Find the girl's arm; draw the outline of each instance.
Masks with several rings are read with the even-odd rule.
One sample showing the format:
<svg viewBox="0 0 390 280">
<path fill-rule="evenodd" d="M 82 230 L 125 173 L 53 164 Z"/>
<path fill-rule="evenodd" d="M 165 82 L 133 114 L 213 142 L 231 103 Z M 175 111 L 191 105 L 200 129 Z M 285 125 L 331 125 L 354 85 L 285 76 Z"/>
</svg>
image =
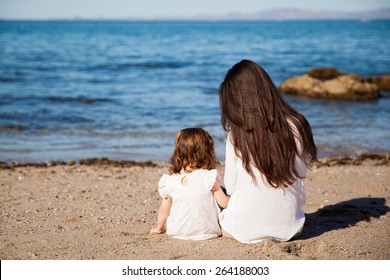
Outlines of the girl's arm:
<svg viewBox="0 0 390 280">
<path fill-rule="evenodd" d="M 165 227 L 166 221 L 169 215 L 172 203 L 172 198 L 170 197 L 165 197 L 167 198 L 163 198 L 158 214 L 157 223 L 156 227 L 152 228 L 150 232 L 150 233 L 155 234 L 160 234 L 165 232 Z"/>
<path fill-rule="evenodd" d="M 217 179 L 214 184 L 212 191 L 213 191 L 213 194 L 219 206 L 223 208 L 227 208 L 228 202 L 230 198 L 225 194 L 220 185 L 218 179 Z"/>
</svg>

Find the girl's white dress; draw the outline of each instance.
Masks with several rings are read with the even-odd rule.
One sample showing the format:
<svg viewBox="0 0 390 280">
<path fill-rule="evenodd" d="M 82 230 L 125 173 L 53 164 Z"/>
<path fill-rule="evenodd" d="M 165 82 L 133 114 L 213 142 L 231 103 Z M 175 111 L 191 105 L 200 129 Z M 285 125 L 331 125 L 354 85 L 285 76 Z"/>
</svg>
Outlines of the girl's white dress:
<svg viewBox="0 0 390 280">
<path fill-rule="evenodd" d="M 252 169 L 256 177 L 256 183 L 253 182 L 252 178 L 243 167 L 241 159 L 236 156 L 233 145 L 228 137 L 226 145 L 226 157 L 224 183 L 228 193 L 231 197 L 228 204 L 227 208 L 220 213 L 220 223 L 223 230 L 242 243 L 253 243 L 261 241 L 269 236 L 284 241 L 289 240 L 297 234 L 301 232 L 305 221 L 305 217 L 301 207 L 305 204 L 305 192 L 303 180 L 299 179 L 294 184 L 287 187 L 274 188 L 267 185 L 265 179 L 253 165 Z M 295 163 L 297 170 L 301 176 L 306 176 L 307 166 L 297 157 Z"/>
<path fill-rule="evenodd" d="M 164 174 L 161 178 L 158 185 L 158 190 L 162 198 L 172 197 L 172 204 L 169 216 L 166 223 L 166 234 L 172 237 L 180 239 L 197 240 L 201 240 L 208 239 L 220 236 L 221 232 L 218 220 L 219 212 L 220 212 L 213 194 L 212 189 L 217 177 L 217 172 L 215 169 L 211 170 L 199 169 L 187 174 L 176 174 L 172 175 Z M 186 177 L 186 184 L 183 184 L 184 177 Z"/>
</svg>

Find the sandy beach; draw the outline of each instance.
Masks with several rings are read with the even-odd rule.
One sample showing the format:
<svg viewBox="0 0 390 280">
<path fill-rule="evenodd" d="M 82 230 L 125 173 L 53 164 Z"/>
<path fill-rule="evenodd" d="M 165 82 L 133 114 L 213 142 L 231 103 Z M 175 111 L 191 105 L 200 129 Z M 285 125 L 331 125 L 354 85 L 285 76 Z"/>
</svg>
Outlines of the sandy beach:
<svg viewBox="0 0 390 280">
<path fill-rule="evenodd" d="M 165 235 L 150 235 L 149 230 L 155 223 L 160 200 L 157 190 L 157 183 L 161 175 L 169 170 L 167 163 L 154 163 L 124 164 L 109 162 L 60 163 L 38 166 L 15 166 L 1 165 L 0 176 L 1 217 L 0 224 L 0 256 L 1 260 L 23 259 L 27 260 L 36 259 L 70 260 L 91 259 L 180 259 L 184 260 L 199 259 L 296 259 L 300 260 L 357 259 L 371 260 L 390 259 L 390 172 L 389 155 L 380 157 L 367 157 L 356 160 L 341 159 L 335 160 L 324 160 L 310 171 L 306 180 L 307 202 L 305 207 L 306 221 L 303 235 L 294 241 L 285 242 L 269 239 L 257 244 L 243 244 L 224 237 L 203 241 L 185 241 L 173 239 Z M 223 165 L 219 171 L 223 175 Z"/>
</svg>

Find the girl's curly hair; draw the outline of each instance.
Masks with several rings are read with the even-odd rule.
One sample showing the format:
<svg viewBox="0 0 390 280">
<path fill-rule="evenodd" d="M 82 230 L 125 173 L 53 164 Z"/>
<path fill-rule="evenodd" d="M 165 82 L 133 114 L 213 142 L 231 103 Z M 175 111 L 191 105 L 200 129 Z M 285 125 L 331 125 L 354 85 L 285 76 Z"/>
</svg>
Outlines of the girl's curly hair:
<svg viewBox="0 0 390 280">
<path fill-rule="evenodd" d="M 201 128 L 187 128 L 178 132 L 173 153 L 170 159 L 170 163 L 171 165 L 169 170 L 171 174 L 175 174 L 180 173 L 181 170 L 188 171 L 196 169 L 214 169 L 217 167 L 218 163 L 214 148 L 214 141 L 208 132 Z"/>
</svg>

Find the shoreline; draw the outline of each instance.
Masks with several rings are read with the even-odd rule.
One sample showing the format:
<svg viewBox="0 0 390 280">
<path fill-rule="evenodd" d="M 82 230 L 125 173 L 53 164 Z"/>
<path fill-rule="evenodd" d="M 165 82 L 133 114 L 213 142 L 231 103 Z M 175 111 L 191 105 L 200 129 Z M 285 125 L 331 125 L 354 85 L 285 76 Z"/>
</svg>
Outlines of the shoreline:
<svg viewBox="0 0 390 280">
<path fill-rule="evenodd" d="M 9 161 L 11 162 L 0 161 L 0 169 L 10 169 L 20 167 L 41 167 L 41 168 L 57 166 L 72 166 L 76 165 L 95 166 L 107 166 L 120 167 L 125 168 L 137 166 L 144 167 L 153 167 L 157 166 L 157 162 L 151 161 L 146 161 L 124 160 L 112 160 L 106 157 L 102 157 L 100 158 L 88 158 L 76 161 L 74 160 L 65 161 L 57 160 L 45 162 L 15 162 Z"/>
<path fill-rule="evenodd" d="M 148 160 L 147 161 L 125 160 L 113 160 L 107 157 L 102 157 L 98 158 L 94 157 L 80 160 L 70 160 L 68 161 L 56 160 L 45 162 L 26 162 L 4 161 L 0 161 L 0 169 L 11 169 L 21 167 L 39 167 L 41 168 L 57 166 L 72 166 L 76 165 L 85 166 L 107 166 L 127 168 L 136 166 L 145 167 L 155 167 L 159 164 L 163 164 L 167 162 L 152 161 Z M 347 165 L 360 165 L 367 161 L 373 161 L 378 165 L 390 165 L 390 153 L 385 153 L 381 154 L 377 153 L 364 153 L 360 155 L 352 157 L 344 156 L 325 157 L 319 158 L 318 162 L 313 164 L 313 167 Z M 222 161 L 220 164 L 223 165 Z"/>
</svg>

